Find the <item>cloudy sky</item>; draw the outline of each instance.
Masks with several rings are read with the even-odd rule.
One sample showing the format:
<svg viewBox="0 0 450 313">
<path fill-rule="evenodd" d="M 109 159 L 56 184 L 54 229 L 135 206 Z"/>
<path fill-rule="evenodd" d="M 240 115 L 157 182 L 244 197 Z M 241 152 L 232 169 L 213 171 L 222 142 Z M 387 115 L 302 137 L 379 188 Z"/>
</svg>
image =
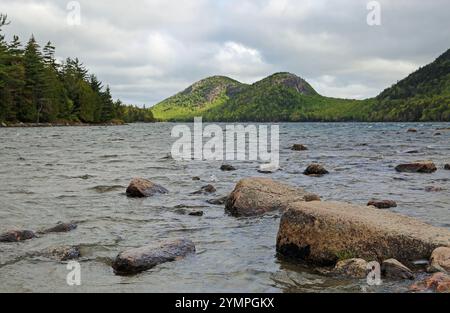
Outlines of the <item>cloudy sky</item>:
<svg viewBox="0 0 450 313">
<path fill-rule="evenodd" d="M 112 88 L 114 97 L 129 103 L 150 106 L 183 89 L 195 81 L 211 75 L 225 75 L 246 83 L 252 83 L 275 72 L 288 71 L 307 79 L 322 95 L 351 98 L 364 98 L 373 96 L 421 66 L 430 62 L 450 47 L 450 0 L 380 0 L 381 26 L 369 26 L 367 22 L 367 0 L 134 0 L 122 1 L 100 0 L 80 0 L 81 25 L 72 25 L 75 10 L 68 8 L 69 0 L 0 0 L 0 12 L 8 14 L 12 23 L 5 31 L 9 39 L 15 33 L 25 42 L 33 33 L 42 45 L 50 39 L 57 47 L 57 55 L 60 59 L 70 56 L 79 57 L 91 71 Z"/>
</svg>

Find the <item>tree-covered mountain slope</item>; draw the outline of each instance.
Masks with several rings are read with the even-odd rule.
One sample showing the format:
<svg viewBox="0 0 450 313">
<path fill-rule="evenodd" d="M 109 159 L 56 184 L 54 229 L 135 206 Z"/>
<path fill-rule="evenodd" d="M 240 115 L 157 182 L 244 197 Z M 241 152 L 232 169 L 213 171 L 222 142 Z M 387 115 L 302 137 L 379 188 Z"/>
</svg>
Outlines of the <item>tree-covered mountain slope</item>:
<svg viewBox="0 0 450 313">
<path fill-rule="evenodd" d="M 162 120 L 188 120 L 195 116 L 201 115 L 212 108 L 220 106 L 227 102 L 230 98 L 241 91 L 246 85 L 227 77 L 219 76 L 214 76 L 202 80 L 195 83 L 183 91 L 163 101 L 152 108 L 153 114 Z"/>
<path fill-rule="evenodd" d="M 293 74 L 287 73 L 277 73 L 251 85 L 242 84 L 229 78 L 218 76 L 205 79 L 193 85 L 184 91 L 156 105 L 152 110 L 157 119 L 165 121 L 190 121 L 196 116 L 200 116 L 209 121 L 251 121 L 272 122 L 285 121 L 289 122 L 308 121 L 450 121 L 450 49 L 432 63 L 418 70 L 393 86 L 382 92 L 378 97 L 365 100 L 337 99 L 323 96 L 317 93 L 310 84 L 303 79 Z"/>
<path fill-rule="evenodd" d="M 370 119 L 389 121 L 450 121 L 450 48 L 433 62 L 419 69 L 393 86 L 383 91 L 377 98 Z"/>
</svg>

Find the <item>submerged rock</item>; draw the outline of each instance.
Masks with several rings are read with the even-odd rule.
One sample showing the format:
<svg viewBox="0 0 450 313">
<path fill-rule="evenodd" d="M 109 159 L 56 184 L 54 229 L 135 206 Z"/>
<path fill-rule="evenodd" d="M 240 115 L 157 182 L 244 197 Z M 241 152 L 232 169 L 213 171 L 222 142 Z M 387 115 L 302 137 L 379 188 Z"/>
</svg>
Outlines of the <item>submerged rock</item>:
<svg viewBox="0 0 450 313">
<path fill-rule="evenodd" d="M 184 209 L 177 209 L 175 212 L 178 214 L 182 215 L 197 216 L 203 216 L 204 214 L 204 212 L 200 210 L 196 211 L 191 211 Z"/>
<path fill-rule="evenodd" d="M 307 151 L 308 149 L 305 145 L 301 144 L 294 144 L 291 149 L 293 151 Z"/>
<path fill-rule="evenodd" d="M 217 191 L 215 187 L 212 185 L 208 185 L 204 186 L 199 190 L 195 192 L 191 193 L 194 195 L 204 194 L 208 194 L 213 193 Z"/>
<path fill-rule="evenodd" d="M 388 259 L 383 262 L 381 267 L 382 273 L 385 277 L 393 279 L 408 279 L 412 280 L 416 277 L 415 276 L 411 270 L 407 267 L 398 261 L 394 259 Z"/>
<path fill-rule="evenodd" d="M 308 194 L 307 194 L 303 197 L 304 201 L 308 202 L 317 201 L 321 201 L 321 199 L 319 195 L 310 193 Z"/>
<path fill-rule="evenodd" d="M 322 166 L 322 165 L 314 163 L 314 164 L 309 165 L 305 171 L 304 172 L 305 175 L 310 176 L 322 176 L 330 173 Z"/>
<path fill-rule="evenodd" d="M 450 164 L 445 164 L 444 167 L 445 170 L 450 170 Z"/>
<path fill-rule="evenodd" d="M 222 165 L 220 169 L 222 170 L 220 171 L 235 171 L 236 169 L 236 168 L 230 165 L 229 165 L 223 164 L 225 165 Z"/>
<path fill-rule="evenodd" d="M 337 274 L 353 278 L 359 278 L 361 279 L 366 278 L 369 272 L 368 267 L 369 263 L 363 259 L 354 258 L 350 259 L 339 261 L 336 265 L 333 272 Z"/>
<path fill-rule="evenodd" d="M 450 247 L 439 247 L 433 251 L 432 256 L 431 254 L 430 264 L 429 268 L 427 270 L 430 272 L 445 272 L 450 273 Z"/>
<path fill-rule="evenodd" d="M 81 257 L 81 252 L 79 247 L 77 246 L 62 246 L 60 247 L 56 247 L 45 250 L 42 254 L 44 256 L 62 261 L 66 261 L 73 260 L 77 259 Z"/>
<path fill-rule="evenodd" d="M 77 224 L 71 223 L 64 223 L 60 222 L 55 226 L 53 227 L 39 232 L 40 234 L 59 233 L 69 232 L 76 229 L 78 226 Z"/>
<path fill-rule="evenodd" d="M 199 181 L 202 179 L 199 177 L 193 177 L 192 180 L 195 181 Z"/>
<path fill-rule="evenodd" d="M 207 203 L 214 205 L 223 205 L 227 202 L 228 198 L 228 196 L 224 196 L 226 197 L 222 197 L 217 199 L 213 199 L 207 200 Z"/>
<path fill-rule="evenodd" d="M 381 261 L 386 259 L 393 258 L 407 264 L 419 259 L 428 259 L 434 249 L 443 246 L 450 246 L 450 230 L 429 225 L 418 220 L 388 211 L 337 202 L 311 202 L 291 201 L 283 204 L 288 208 L 281 218 L 279 231 L 277 239 L 277 251 L 283 255 L 295 254 L 301 260 L 321 265 L 334 265 L 341 255 L 345 254 L 364 259 Z M 257 198 L 262 196 L 260 192 L 254 195 Z"/>
<path fill-rule="evenodd" d="M 417 283 L 416 283 L 410 287 L 410 290 L 415 292 L 434 291 L 436 291 L 442 293 L 446 293 L 450 292 L 450 276 L 444 273 L 435 273 L 435 274 Z"/>
<path fill-rule="evenodd" d="M 442 187 L 432 186 L 427 186 L 425 189 L 426 192 L 440 192 L 444 190 Z"/>
<path fill-rule="evenodd" d="M 165 194 L 169 192 L 167 189 L 148 180 L 140 178 L 134 178 L 130 183 L 126 191 L 127 196 L 130 197 L 140 197 L 138 198 L 146 197 L 150 197 L 155 195 L 156 194 Z"/>
<path fill-rule="evenodd" d="M 418 161 L 420 162 L 408 163 L 399 165 L 395 168 L 397 172 L 416 173 L 432 173 L 436 171 L 437 171 L 437 169 L 434 163 L 430 161 Z"/>
<path fill-rule="evenodd" d="M 417 129 L 411 128 L 406 131 L 409 133 L 416 133 L 419 131 Z"/>
<path fill-rule="evenodd" d="M 390 208 L 397 207 L 397 203 L 395 201 L 389 200 L 383 200 L 379 201 L 375 200 L 371 200 L 367 205 L 369 206 L 373 206 L 379 209 L 388 209 Z"/>
<path fill-rule="evenodd" d="M 0 242 L 7 243 L 18 242 L 28 240 L 35 238 L 36 238 L 36 234 L 32 231 L 28 230 L 12 230 L 7 232 L 0 235 Z"/>
<path fill-rule="evenodd" d="M 204 212 L 202 211 L 191 211 L 193 212 L 189 212 L 188 215 L 191 216 L 195 216 L 200 217 L 204 215 Z"/>
<path fill-rule="evenodd" d="M 234 190 L 227 199 L 225 211 L 229 214 L 236 217 L 245 217 L 261 215 L 273 211 L 283 211 L 290 202 L 297 201 L 305 201 L 304 197 L 308 194 L 303 189 L 294 187 L 266 178 L 247 178 L 239 181 Z"/>
<path fill-rule="evenodd" d="M 163 243 L 159 245 L 151 245 L 127 250 L 119 254 L 113 262 L 112 266 L 116 275 L 130 275 L 145 271 L 163 263 L 175 261 L 188 255 L 195 253 L 195 246 L 192 241 L 185 239 L 177 240 Z"/>
</svg>

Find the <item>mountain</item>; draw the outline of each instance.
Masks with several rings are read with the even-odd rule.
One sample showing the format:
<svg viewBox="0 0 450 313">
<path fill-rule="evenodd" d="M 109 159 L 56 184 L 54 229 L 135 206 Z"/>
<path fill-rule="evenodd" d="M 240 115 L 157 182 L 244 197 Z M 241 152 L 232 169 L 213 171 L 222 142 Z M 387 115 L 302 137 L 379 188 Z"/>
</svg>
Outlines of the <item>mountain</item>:
<svg viewBox="0 0 450 313">
<path fill-rule="evenodd" d="M 433 62 L 419 69 L 407 77 L 391 87 L 383 91 L 376 99 L 371 118 L 376 120 L 393 121 L 399 120 L 404 121 L 450 121 L 450 48 Z"/>
<path fill-rule="evenodd" d="M 215 76 L 199 81 L 180 93 L 156 105 L 153 109 L 154 116 L 159 120 L 168 121 L 190 121 L 196 116 L 201 116 L 208 121 L 240 121 L 273 122 L 285 121 L 290 122 L 313 121 L 450 121 L 450 49 L 432 63 L 418 70 L 393 86 L 385 90 L 375 98 L 363 100 L 340 99 L 327 97 L 318 94 L 307 81 L 291 73 L 277 73 L 251 85 L 243 84 L 233 79 L 221 76 Z"/>
<path fill-rule="evenodd" d="M 161 120 L 185 120 L 203 113 L 212 108 L 222 105 L 237 93 L 239 93 L 246 85 L 227 77 L 221 76 L 214 76 L 202 80 L 195 83 L 183 91 L 163 101 L 152 108 L 153 114 L 158 116 Z"/>
</svg>

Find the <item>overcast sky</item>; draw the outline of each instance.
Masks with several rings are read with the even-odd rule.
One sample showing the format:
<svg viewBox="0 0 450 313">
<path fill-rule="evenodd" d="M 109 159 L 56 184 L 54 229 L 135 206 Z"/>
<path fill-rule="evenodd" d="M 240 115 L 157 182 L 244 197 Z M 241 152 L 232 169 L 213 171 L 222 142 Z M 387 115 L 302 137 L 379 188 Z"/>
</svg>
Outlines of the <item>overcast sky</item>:
<svg viewBox="0 0 450 313">
<path fill-rule="evenodd" d="M 50 40 L 56 45 L 58 58 L 77 57 L 106 84 L 110 84 L 114 97 L 129 103 L 150 106 L 183 89 L 195 81 L 213 75 L 226 75 L 245 83 L 252 83 L 275 72 L 286 71 L 294 73 L 308 80 L 318 92 L 329 97 L 364 98 L 373 96 L 418 68 L 432 61 L 450 47 L 450 0 L 381 0 L 381 26 L 367 25 L 367 0 L 134 0 L 122 1 L 100 0 L 80 0 L 81 25 L 69 25 L 67 15 L 75 11 L 67 10 L 68 0 L 0 0 L 0 12 L 8 14 L 12 24 L 5 29 L 8 39 L 15 33 L 25 42 L 33 33 L 41 45 Z"/>
</svg>

